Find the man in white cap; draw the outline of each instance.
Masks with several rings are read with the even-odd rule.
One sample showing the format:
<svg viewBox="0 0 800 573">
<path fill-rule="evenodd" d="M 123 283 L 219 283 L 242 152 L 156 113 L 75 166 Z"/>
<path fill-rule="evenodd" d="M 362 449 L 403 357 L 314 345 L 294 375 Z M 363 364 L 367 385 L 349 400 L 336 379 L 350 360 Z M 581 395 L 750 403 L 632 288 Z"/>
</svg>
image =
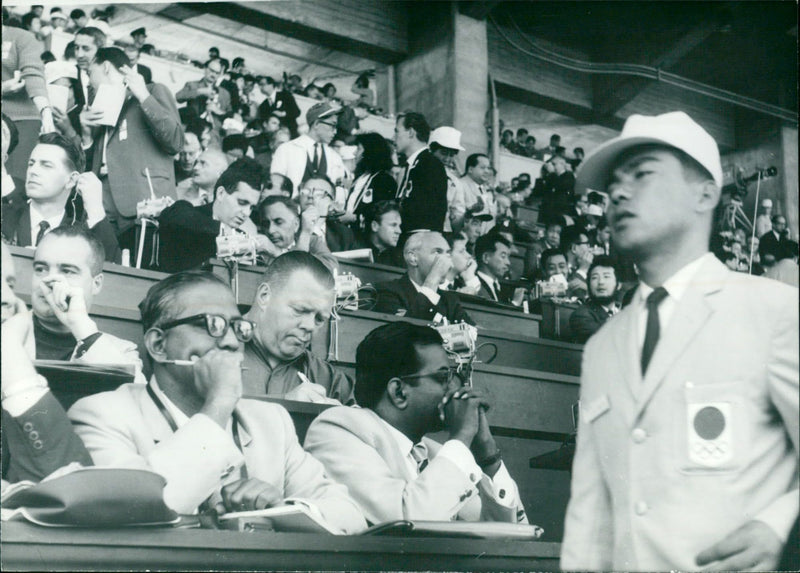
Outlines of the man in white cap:
<svg viewBox="0 0 800 573">
<path fill-rule="evenodd" d="M 581 385 L 581 408 L 571 492 L 560 564 L 565 570 L 773 570 L 798 512 L 798 396 L 798 290 L 776 282 L 731 272 L 709 252 L 712 218 L 721 194 L 722 174 L 718 149 L 712 137 L 682 111 L 651 117 L 631 115 L 619 136 L 600 146 L 584 160 L 577 174 L 578 188 L 607 189 L 611 201 L 607 213 L 615 247 L 635 261 L 641 282 L 630 304 L 607 323 L 585 346 Z"/>
<path fill-rule="evenodd" d="M 760 214 L 757 216 L 755 224 L 756 230 L 756 237 L 760 238 L 761 237 L 772 230 L 772 220 L 771 222 L 773 206 L 771 199 L 762 199 L 760 203 Z"/>
<path fill-rule="evenodd" d="M 450 232 L 458 228 L 454 226 L 453 221 L 463 224 L 463 212 L 459 218 L 454 219 L 452 210 L 454 203 L 463 192 L 459 174 L 455 160 L 459 152 L 464 150 L 460 143 L 461 131 L 448 126 L 441 126 L 431 132 L 428 142 L 428 146 L 431 152 L 444 166 L 448 180 L 447 195 L 447 200 L 449 215 L 445 220 L 444 225 L 445 232 Z"/>
</svg>

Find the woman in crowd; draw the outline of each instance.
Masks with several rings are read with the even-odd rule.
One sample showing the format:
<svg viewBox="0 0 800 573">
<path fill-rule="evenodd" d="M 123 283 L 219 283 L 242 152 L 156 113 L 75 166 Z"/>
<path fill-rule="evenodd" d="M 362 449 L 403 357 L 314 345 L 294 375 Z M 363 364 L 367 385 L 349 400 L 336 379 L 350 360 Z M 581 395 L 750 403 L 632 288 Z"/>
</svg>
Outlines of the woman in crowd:
<svg viewBox="0 0 800 573">
<path fill-rule="evenodd" d="M 379 201 L 394 199 L 396 192 L 396 182 L 390 173 L 393 166 L 390 144 L 379 134 L 371 132 L 357 135 L 356 140 L 357 147 L 356 156 L 355 180 L 349 192 L 345 206 L 345 213 L 340 220 L 351 225 L 355 232 L 361 232 L 370 205 Z"/>
</svg>

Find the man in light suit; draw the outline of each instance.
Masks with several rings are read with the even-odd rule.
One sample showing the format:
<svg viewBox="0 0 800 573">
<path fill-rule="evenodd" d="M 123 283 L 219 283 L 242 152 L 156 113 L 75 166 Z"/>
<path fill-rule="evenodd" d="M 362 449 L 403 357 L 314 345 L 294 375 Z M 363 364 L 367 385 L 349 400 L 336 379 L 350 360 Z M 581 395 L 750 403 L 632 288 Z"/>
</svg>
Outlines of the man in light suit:
<svg viewBox="0 0 800 573">
<path fill-rule="evenodd" d="M 148 385 L 124 385 L 115 391 L 94 395 L 77 402 L 68 413 L 97 466 L 151 469 L 167 479 L 164 495 L 166 504 L 180 513 L 193 513 L 201 504 L 218 512 L 255 510 L 282 504 L 289 497 L 301 498 L 315 505 L 330 524 L 341 532 L 354 533 L 366 526 L 363 517 L 343 486 L 328 480 L 320 463 L 301 449 L 289 414 L 279 405 L 242 399 L 242 344 L 253 337 L 254 324 L 242 318 L 230 288 L 208 271 L 185 271 L 171 276 L 151 287 L 141 306 L 145 344 L 154 364 L 154 374 Z"/>
<path fill-rule="evenodd" d="M 636 263 L 641 281 L 631 303 L 590 339 L 585 347 L 581 386 L 581 409 L 570 499 L 560 565 L 567 570 L 773 570 L 798 511 L 798 289 L 730 271 L 708 251 L 713 214 L 720 197 L 722 173 L 717 145 L 711 136 L 682 111 L 654 117 L 630 116 L 620 136 L 600 146 L 583 162 L 578 174 L 579 186 L 607 190 L 611 199 L 608 214 L 614 245 Z"/>
<path fill-rule="evenodd" d="M 528 523 L 515 483 L 505 468 L 487 421 L 488 399 L 478 390 L 463 386 L 454 368 L 450 366 L 440 335 L 434 329 L 400 321 L 382 326 L 372 331 L 357 347 L 355 397 L 363 408 L 335 407 L 321 413 L 310 426 L 305 441 L 305 448 L 325 465 L 328 475 L 346 485 L 371 524 L 401 519 L 447 521 L 454 519 Z M 427 433 L 444 430 L 450 435 L 443 445 L 422 437 Z"/>
</svg>

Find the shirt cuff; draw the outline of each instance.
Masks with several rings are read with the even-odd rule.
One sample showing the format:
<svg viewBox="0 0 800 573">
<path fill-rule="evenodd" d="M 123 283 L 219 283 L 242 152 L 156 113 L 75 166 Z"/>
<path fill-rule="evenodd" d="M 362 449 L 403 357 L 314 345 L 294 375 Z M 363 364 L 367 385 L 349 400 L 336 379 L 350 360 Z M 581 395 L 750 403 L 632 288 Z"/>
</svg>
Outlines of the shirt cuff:
<svg viewBox="0 0 800 573">
<path fill-rule="evenodd" d="M 500 466 L 493 478 L 484 473 L 484 484 L 488 492 L 492 497 L 496 503 L 505 507 L 513 508 L 519 505 L 519 494 L 516 484 L 508 472 L 505 465 L 502 461 Z"/>
<path fill-rule="evenodd" d="M 433 305 L 437 305 L 439 303 L 441 296 L 436 292 L 432 289 L 428 287 L 422 286 L 419 290 Z"/>
<path fill-rule="evenodd" d="M 38 375 L 29 379 L 26 384 L 29 387 L 14 392 L 2 400 L 2 406 L 12 417 L 18 417 L 22 415 L 40 400 L 49 390 L 46 379 L 40 375 Z"/>
<path fill-rule="evenodd" d="M 455 464 L 475 487 L 480 482 L 483 476 L 483 472 L 477 464 L 472 453 L 463 442 L 456 440 L 448 440 L 442 447 L 436 455 L 437 459 L 443 457 Z"/>
<path fill-rule="evenodd" d="M 481 285 L 480 280 L 477 276 L 473 275 L 469 281 L 465 281 L 465 286 L 472 288 L 477 288 L 479 289 Z"/>
</svg>

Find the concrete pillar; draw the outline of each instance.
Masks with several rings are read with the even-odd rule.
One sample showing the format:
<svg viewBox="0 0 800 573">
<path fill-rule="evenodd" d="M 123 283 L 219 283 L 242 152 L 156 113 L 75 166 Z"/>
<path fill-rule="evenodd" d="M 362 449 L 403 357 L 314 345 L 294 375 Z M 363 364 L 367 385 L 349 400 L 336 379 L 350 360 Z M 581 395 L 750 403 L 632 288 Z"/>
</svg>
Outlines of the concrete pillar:
<svg viewBox="0 0 800 573">
<path fill-rule="evenodd" d="M 778 168 L 782 171 L 784 187 L 784 193 L 782 198 L 781 211 L 787 218 L 787 223 L 793 238 L 797 241 L 798 235 L 800 205 L 798 201 L 798 128 L 783 126 L 781 132 L 782 163 Z"/>
<path fill-rule="evenodd" d="M 454 11 L 453 41 L 454 51 L 453 55 L 454 105 L 454 126 L 463 133 L 462 144 L 467 150 L 467 154 L 477 152 L 487 153 L 488 149 L 488 138 L 485 124 L 490 104 L 488 84 L 488 54 L 486 20 L 477 20 Z"/>
</svg>

